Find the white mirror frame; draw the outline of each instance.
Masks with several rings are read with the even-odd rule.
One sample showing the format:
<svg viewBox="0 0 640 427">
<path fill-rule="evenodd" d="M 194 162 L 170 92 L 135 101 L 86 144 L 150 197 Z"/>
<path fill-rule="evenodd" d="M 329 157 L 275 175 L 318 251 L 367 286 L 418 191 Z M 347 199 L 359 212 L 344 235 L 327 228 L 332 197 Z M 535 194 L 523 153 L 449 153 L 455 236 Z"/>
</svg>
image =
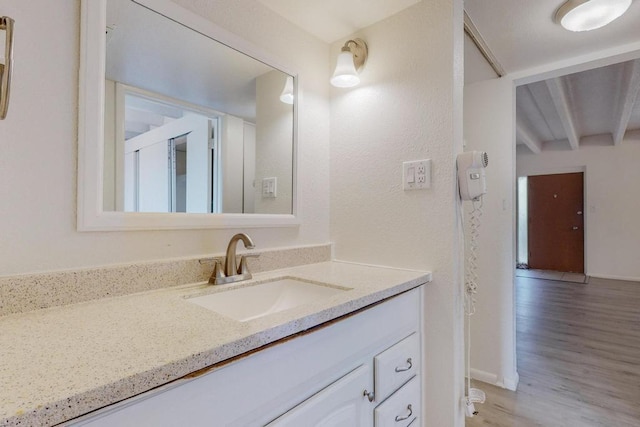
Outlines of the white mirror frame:
<svg viewBox="0 0 640 427">
<path fill-rule="evenodd" d="M 104 130 L 104 98 L 106 50 L 106 0 L 81 0 L 81 30 L 79 84 L 78 159 L 77 206 L 77 231 L 155 230 L 170 229 L 299 227 L 297 199 L 297 139 L 298 105 L 294 105 L 293 151 L 293 183 L 292 214 L 218 214 L 109 212 L 103 211 Z M 295 77 L 294 93 L 299 100 L 298 75 L 259 48 L 224 29 L 167 0 L 134 0 L 142 5 L 172 18 L 209 37 Z"/>
</svg>

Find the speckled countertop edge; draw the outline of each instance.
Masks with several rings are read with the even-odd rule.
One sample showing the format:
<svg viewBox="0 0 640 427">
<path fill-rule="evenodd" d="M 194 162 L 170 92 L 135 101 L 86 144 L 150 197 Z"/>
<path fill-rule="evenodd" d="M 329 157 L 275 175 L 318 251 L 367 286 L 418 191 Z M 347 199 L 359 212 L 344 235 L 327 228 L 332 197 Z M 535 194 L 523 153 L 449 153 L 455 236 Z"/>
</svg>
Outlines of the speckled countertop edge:
<svg viewBox="0 0 640 427">
<path fill-rule="evenodd" d="M 234 357 L 355 311 L 423 284 L 431 280 L 431 273 L 336 262 L 326 262 L 256 274 L 252 281 L 214 287 L 199 283 L 111 298 L 13 315 L 0 318 L 0 426 L 54 425 L 151 389 L 203 368 Z M 188 297 L 242 287 L 282 277 L 293 277 L 312 282 L 347 288 L 351 290 L 304 305 L 246 322 L 239 322 L 188 302 Z"/>
</svg>

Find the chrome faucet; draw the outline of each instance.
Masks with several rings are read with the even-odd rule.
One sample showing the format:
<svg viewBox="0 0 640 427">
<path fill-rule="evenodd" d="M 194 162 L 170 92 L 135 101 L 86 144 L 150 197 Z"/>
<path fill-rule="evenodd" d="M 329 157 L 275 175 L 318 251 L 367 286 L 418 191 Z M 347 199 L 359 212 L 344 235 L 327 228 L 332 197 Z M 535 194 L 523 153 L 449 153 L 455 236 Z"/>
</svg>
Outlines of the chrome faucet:
<svg viewBox="0 0 640 427">
<path fill-rule="evenodd" d="M 237 262 L 236 247 L 239 240 L 241 240 L 247 249 L 252 249 L 255 247 L 253 242 L 247 234 L 243 233 L 238 233 L 231 238 L 228 245 L 226 253 L 224 271 L 219 260 L 215 261 L 214 271 L 209 280 L 210 284 L 221 284 L 234 282 L 251 279 L 252 276 L 248 268 L 247 262 L 247 258 L 252 257 L 258 257 L 260 254 L 246 254 L 241 257 L 239 267 Z"/>
</svg>

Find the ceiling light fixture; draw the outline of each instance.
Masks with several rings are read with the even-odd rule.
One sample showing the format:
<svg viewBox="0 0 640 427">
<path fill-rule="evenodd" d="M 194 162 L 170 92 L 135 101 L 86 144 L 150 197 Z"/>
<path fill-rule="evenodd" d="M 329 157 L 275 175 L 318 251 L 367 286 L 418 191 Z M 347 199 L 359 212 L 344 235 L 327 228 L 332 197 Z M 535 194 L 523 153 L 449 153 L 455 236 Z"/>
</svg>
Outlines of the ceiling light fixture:
<svg viewBox="0 0 640 427">
<path fill-rule="evenodd" d="M 360 82 L 358 72 L 364 65 L 367 59 L 368 53 L 368 48 L 366 43 L 363 39 L 355 38 L 357 39 L 348 40 L 342 48 L 337 60 L 336 68 L 330 81 L 333 86 L 343 88 L 357 86 Z"/>
<path fill-rule="evenodd" d="M 287 76 L 283 90 L 279 98 L 281 102 L 288 104 L 293 104 L 294 100 L 293 87 L 293 77 L 291 76 Z"/>
<path fill-rule="evenodd" d="M 604 26 L 610 23 L 625 13 L 631 4 L 632 0 L 567 0 L 557 11 L 555 17 L 556 21 L 566 29 L 570 31 L 590 31 Z"/>
</svg>

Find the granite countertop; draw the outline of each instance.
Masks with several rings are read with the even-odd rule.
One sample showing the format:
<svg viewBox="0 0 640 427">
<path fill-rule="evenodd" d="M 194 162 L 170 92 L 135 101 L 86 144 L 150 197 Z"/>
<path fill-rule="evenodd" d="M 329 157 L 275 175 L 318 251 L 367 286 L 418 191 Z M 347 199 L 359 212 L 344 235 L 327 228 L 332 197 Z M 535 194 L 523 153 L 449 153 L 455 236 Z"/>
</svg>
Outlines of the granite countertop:
<svg viewBox="0 0 640 427">
<path fill-rule="evenodd" d="M 0 426 L 35 425 L 53 425 L 138 394 L 196 371 L 337 318 L 430 281 L 431 273 L 336 262 L 326 262 L 257 274 L 249 281 L 212 287 L 205 282 L 5 316 L 0 318 Z M 351 289 L 314 302 L 245 322 L 236 321 L 187 301 L 185 297 L 222 291 L 283 277 L 289 277 Z"/>
</svg>

